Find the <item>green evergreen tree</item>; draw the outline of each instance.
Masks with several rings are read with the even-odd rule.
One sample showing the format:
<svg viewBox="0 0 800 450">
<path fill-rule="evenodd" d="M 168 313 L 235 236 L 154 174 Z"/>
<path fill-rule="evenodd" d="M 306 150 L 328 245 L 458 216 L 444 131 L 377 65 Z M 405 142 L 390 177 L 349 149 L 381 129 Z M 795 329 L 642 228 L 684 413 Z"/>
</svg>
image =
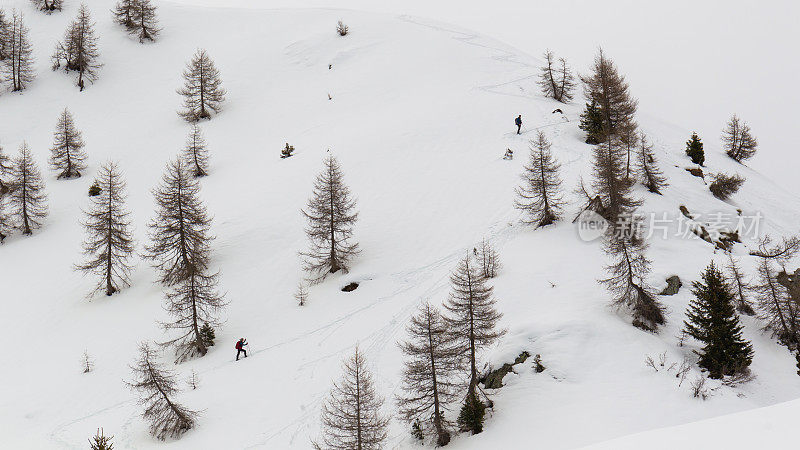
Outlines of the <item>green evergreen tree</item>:
<svg viewBox="0 0 800 450">
<path fill-rule="evenodd" d="M 703 166 L 705 159 L 703 144 L 698 136 L 696 132 L 694 132 L 691 137 L 689 141 L 686 142 L 686 153 L 691 159 L 693 163 Z"/>
<path fill-rule="evenodd" d="M 745 372 L 751 363 L 753 355 L 752 345 L 742 337 L 742 327 L 736 314 L 734 305 L 735 297 L 724 277 L 712 262 L 702 275 L 702 281 L 694 281 L 692 293 L 696 297 L 690 304 L 687 312 L 688 320 L 684 322 L 687 334 L 705 344 L 701 350 L 694 352 L 700 356 L 699 366 L 708 370 L 711 378 L 719 379 L 725 376 Z"/>
<path fill-rule="evenodd" d="M 601 143 L 603 140 L 603 119 L 600 109 L 595 100 L 590 103 L 586 103 L 585 111 L 580 116 L 581 120 L 579 128 L 587 133 L 585 143 L 595 145 Z"/>
</svg>

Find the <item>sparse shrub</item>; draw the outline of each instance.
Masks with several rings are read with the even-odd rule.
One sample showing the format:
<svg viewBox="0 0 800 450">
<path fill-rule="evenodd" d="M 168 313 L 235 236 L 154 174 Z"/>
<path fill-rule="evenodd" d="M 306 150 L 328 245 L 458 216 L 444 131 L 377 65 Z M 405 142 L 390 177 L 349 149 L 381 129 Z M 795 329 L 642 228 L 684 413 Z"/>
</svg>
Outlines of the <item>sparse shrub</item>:
<svg viewBox="0 0 800 450">
<path fill-rule="evenodd" d="M 349 27 L 342 22 L 344 21 L 339 20 L 336 28 L 337 32 L 340 36 L 346 36 L 349 32 Z"/>
<path fill-rule="evenodd" d="M 293 156 L 293 154 L 295 150 L 294 146 L 291 146 L 287 143 L 286 142 L 285 147 L 285 148 L 281 150 L 281 158 L 284 159 Z"/>
<path fill-rule="evenodd" d="M 745 179 L 737 174 L 731 175 L 721 173 L 714 176 L 714 181 L 708 186 L 713 195 L 719 199 L 726 200 L 738 191 L 745 181 Z"/>
</svg>

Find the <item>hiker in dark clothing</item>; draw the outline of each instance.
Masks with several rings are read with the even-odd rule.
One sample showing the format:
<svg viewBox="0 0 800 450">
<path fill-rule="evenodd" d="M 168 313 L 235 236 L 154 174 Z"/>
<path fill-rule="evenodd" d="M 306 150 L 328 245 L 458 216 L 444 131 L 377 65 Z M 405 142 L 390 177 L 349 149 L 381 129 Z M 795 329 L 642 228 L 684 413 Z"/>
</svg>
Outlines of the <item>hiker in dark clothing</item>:
<svg viewBox="0 0 800 450">
<path fill-rule="evenodd" d="M 522 122 L 521 115 L 520 115 L 515 119 L 515 123 L 517 126 L 518 127 L 517 134 L 521 134 L 521 130 Z"/>
<path fill-rule="evenodd" d="M 245 339 L 244 338 L 240 338 L 240 340 L 236 343 L 235 347 L 237 350 L 236 360 L 238 361 L 239 359 L 240 353 L 244 353 L 244 357 L 246 358 L 247 357 L 247 353 L 245 349 L 244 350 L 244 346 L 248 345 Z"/>
</svg>

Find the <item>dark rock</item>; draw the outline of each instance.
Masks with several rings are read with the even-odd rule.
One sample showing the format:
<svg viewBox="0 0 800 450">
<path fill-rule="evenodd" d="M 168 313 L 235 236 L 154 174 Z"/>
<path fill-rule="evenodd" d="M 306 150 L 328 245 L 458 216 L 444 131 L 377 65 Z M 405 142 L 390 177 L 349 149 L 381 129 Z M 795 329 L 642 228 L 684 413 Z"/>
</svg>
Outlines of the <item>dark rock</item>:
<svg viewBox="0 0 800 450">
<path fill-rule="evenodd" d="M 667 278 L 667 285 L 664 289 L 659 295 L 663 295 L 668 296 L 677 294 L 682 286 L 682 283 L 680 279 L 676 274 Z"/>
<path fill-rule="evenodd" d="M 701 168 L 686 168 L 685 170 L 695 177 L 698 177 L 704 179 L 704 174 Z"/>
<path fill-rule="evenodd" d="M 517 357 L 516 357 L 513 364 L 509 363 L 505 363 L 499 368 L 489 372 L 480 379 L 479 381 L 483 383 L 486 388 L 493 389 L 497 389 L 503 386 L 502 379 L 509 373 L 514 371 L 513 369 L 515 365 L 522 364 L 531 356 L 529 352 L 524 351 Z M 541 365 L 540 360 L 540 355 L 537 354 L 534 359 L 534 369 L 538 373 L 544 370 L 544 366 Z"/>
</svg>

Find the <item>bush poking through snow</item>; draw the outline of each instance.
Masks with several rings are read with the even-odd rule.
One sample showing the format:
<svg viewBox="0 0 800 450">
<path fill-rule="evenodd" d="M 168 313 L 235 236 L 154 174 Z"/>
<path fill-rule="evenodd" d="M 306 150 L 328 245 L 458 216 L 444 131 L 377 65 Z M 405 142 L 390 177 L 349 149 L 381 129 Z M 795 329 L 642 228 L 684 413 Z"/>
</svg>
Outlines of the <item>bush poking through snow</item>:
<svg viewBox="0 0 800 450">
<path fill-rule="evenodd" d="M 348 26 L 344 24 L 342 20 L 339 20 L 337 24 L 337 28 L 336 29 L 337 33 L 341 36 L 346 36 L 349 32 L 349 28 Z"/>
<path fill-rule="evenodd" d="M 692 393 L 694 398 L 699 398 L 703 400 L 707 399 L 709 395 L 709 390 L 706 386 L 706 378 L 702 375 L 698 375 L 696 379 L 691 383 Z"/>
<path fill-rule="evenodd" d="M 303 306 L 306 304 L 308 297 L 308 291 L 304 283 L 300 282 L 298 285 L 297 290 L 294 296 L 297 301 L 299 306 Z"/>
<path fill-rule="evenodd" d="M 34 6 L 35 6 L 40 10 L 50 15 L 52 12 L 57 10 L 60 11 L 62 10 L 62 0 L 31 0 Z"/>
<path fill-rule="evenodd" d="M 287 142 L 284 147 L 281 151 L 281 155 L 279 156 L 283 159 L 293 156 L 293 154 L 295 150 L 294 146 L 290 146 Z"/>
<path fill-rule="evenodd" d="M 481 433 L 483 429 L 483 424 L 485 417 L 486 405 L 473 394 L 468 394 L 458 416 L 457 421 L 460 431 L 475 434 Z"/>
<path fill-rule="evenodd" d="M 714 176 L 714 181 L 709 185 L 709 189 L 715 197 L 721 200 L 727 200 L 738 191 L 745 181 L 745 179 L 737 174 L 731 175 L 720 173 Z"/>
</svg>

